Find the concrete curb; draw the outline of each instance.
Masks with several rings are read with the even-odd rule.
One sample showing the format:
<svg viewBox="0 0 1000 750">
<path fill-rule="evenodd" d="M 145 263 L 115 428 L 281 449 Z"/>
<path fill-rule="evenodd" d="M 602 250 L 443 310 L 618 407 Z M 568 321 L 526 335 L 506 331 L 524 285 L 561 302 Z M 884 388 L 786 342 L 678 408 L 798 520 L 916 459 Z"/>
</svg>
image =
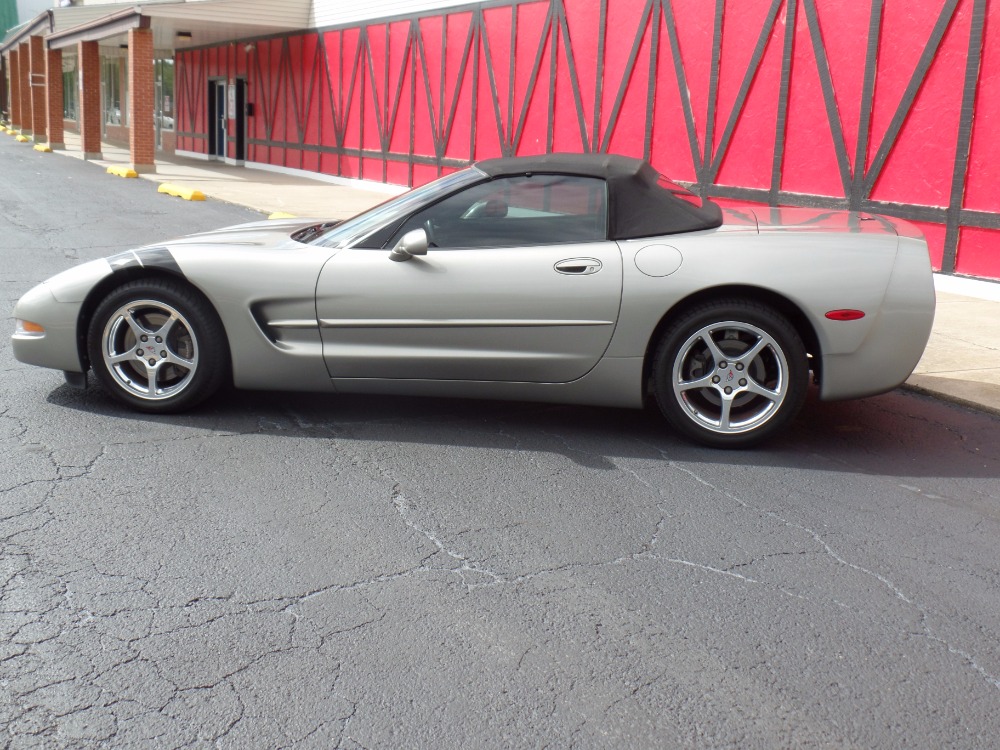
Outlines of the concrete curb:
<svg viewBox="0 0 1000 750">
<path fill-rule="evenodd" d="M 46 153 L 51 153 L 52 151 L 51 147 L 46 144 L 37 144 L 33 147 L 35 151 Z"/>
<path fill-rule="evenodd" d="M 201 191 L 176 185 L 169 183 L 161 183 L 157 192 L 171 195 L 177 197 L 190 201 L 205 201 L 205 196 Z"/>
<path fill-rule="evenodd" d="M 907 390 L 942 401 L 954 404 L 977 411 L 1000 417 L 1000 408 L 991 404 L 958 395 L 954 393 L 938 389 L 930 388 L 905 381 L 899 388 Z"/>
</svg>

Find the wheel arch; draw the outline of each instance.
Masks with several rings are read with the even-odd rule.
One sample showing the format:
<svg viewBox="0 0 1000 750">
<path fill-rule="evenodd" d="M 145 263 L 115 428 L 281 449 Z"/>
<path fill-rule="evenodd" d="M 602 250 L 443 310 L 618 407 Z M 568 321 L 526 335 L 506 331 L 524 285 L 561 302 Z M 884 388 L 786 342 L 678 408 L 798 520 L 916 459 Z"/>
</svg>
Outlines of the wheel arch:
<svg viewBox="0 0 1000 750">
<path fill-rule="evenodd" d="M 810 359 L 809 367 L 819 379 L 822 360 L 819 338 L 812 324 L 800 307 L 788 298 L 770 289 L 749 285 L 730 284 L 701 289 L 680 300 L 664 313 L 655 327 L 647 343 L 643 363 L 643 398 L 648 399 L 651 395 L 651 380 L 654 354 L 664 331 L 675 318 L 690 308 L 711 300 L 725 298 L 736 298 L 747 299 L 771 307 L 787 318 L 802 340 Z"/>
<path fill-rule="evenodd" d="M 219 322 L 225 333 L 225 326 L 214 306 L 206 295 L 181 273 L 161 267 L 142 267 L 134 266 L 119 269 L 102 279 L 90 290 L 81 306 L 76 328 L 76 342 L 78 354 L 84 372 L 91 368 L 91 364 L 87 348 L 87 332 L 92 318 L 102 300 L 116 289 L 128 283 L 162 280 L 180 284 L 193 293 L 198 295 L 219 318 Z M 232 371 L 231 351 L 226 354 Z M 226 338 L 228 346 L 228 332 Z"/>
</svg>

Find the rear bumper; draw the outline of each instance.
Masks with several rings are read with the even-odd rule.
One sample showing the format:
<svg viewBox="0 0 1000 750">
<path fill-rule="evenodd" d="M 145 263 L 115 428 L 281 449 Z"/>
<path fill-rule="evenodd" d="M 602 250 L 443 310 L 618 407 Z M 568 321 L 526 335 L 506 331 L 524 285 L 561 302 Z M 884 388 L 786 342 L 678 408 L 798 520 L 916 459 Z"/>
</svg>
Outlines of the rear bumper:
<svg viewBox="0 0 1000 750">
<path fill-rule="evenodd" d="M 820 394 L 821 400 L 836 400 L 865 397 L 889 391 L 902 384 L 910 375 L 922 356 L 931 332 L 935 307 L 935 294 L 927 247 L 923 239 L 901 233 L 896 259 L 881 307 L 864 340 L 855 352 L 823 356 Z"/>
</svg>

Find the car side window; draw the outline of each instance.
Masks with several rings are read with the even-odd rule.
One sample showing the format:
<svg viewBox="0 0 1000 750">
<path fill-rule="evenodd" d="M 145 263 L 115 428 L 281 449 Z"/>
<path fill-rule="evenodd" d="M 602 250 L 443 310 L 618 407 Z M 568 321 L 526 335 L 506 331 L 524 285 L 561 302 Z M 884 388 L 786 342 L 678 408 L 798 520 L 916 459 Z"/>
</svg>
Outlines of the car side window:
<svg viewBox="0 0 1000 750">
<path fill-rule="evenodd" d="M 538 174 L 527 176 L 504 177 L 478 184 L 445 199 L 411 216 L 396 232 L 389 244 L 394 245 L 404 233 L 416 228 L 425 228 L 431 248 L 478 248 L 545 245 L 602 241 L 607 239 L 607 190 L 605 180 L 569 175 Z"/>
</svg>

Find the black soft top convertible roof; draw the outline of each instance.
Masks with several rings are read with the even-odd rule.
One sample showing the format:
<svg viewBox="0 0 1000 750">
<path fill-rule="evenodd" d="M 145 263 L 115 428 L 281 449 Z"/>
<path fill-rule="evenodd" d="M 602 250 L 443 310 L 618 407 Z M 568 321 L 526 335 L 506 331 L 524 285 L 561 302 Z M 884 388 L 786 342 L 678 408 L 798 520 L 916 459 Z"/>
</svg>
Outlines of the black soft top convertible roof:
<svg viewBox="0 0 1000 750">
<path fill-rule="evenodd" d="M 700 206 L 682 198 L 660 182 L 660 175 L 645 161 L 617 155 L 601 154 L 550 154 L 537 156 L 502 158 L 481 161 L 474 165 L 491 178 L 529 174 L 564 174 L 600 178 L 607 181 L 609 197 L 609 239 L 628 239 L 711 229 L 722 225 L 722 212 L 717 205 L 703 198 Z"/>
</svg>

